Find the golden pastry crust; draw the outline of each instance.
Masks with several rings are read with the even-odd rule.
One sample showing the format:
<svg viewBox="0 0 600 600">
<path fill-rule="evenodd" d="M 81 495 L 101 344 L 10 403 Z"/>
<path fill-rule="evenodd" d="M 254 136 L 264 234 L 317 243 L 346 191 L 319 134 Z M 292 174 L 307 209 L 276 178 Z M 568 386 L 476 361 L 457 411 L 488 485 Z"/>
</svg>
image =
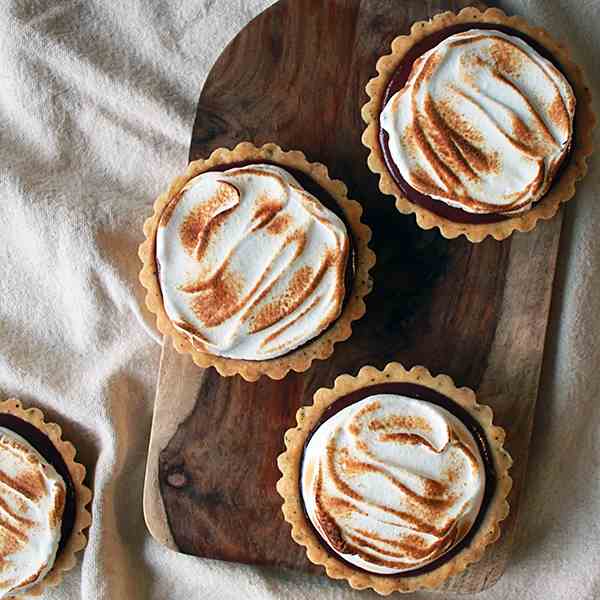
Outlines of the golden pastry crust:
<svg viewBox="0 0 600 600">
<path fill-rule="evenodd" d="M 464 570 L 469 564 L 480 560 L 486 547 L 500 537 L 500 523 L 509 513 L 507 497 L 512 486 L 512 479 L 507 473 L 513 461 L 504 449 L 505 430 L 492 424 L 493 417 L 492 410 L 487 406 L 477 404 L 474 392 L 467 388 L 457 388 L 450 377 L 444 375 L 432 376 L 426 368 L 418 366 L 407 371 L 398 363 L 389 363 L 382 372 L 371 366 L 362 367 L 357 376 L 342 375 L 336 379 L 333 388 L 321 388 L 315 393 L 313 405 L 298 409 L 297 416 L 297 426 L 287 431 L 284 437 L 286 451 L 278 457 L 278 465 L 283 477 L 277 482 L 277 490 L 284 500 L 282 509 L 285 520 L 291 524 L 293 540 L 305 547 L 310 562 L 324 567 L 328 576 L 334 579 L 345 579 L 355 589 L 371 588 L 384 596 L 394 592 L 410 592 L 421 589 L 433 589 L 438 587 L 448 578 Z M 356 390 L 376 384 L 391 382 L 410 382 L 433 389 L 454 401 L 468 411 L 484 429 L 495 467 L 497 480 L 495 490 L 482 521 L 469 544 L 448 560 L 432 570 L 422 574 L 411 576 L 378 575 L 355 568 L 340 559 L 321 542 L 308 522 L 300 499 L 299 488 L 302 457 L 306 441 L 327 408 L 338 399 Z"/>
<path fill-rule="evenodd" d="M 557 212 L 561 204 L 574 196 L 576 182 L 585 175 L 587 168 L 587 158 L 592 152 L 592 133 L 596 120 L 592 107 L 591 94 L 581 68 L 573 62 L 567 48 L 554 40 L 544 29 L 530 26 L 522 17 L 508 16 L 499 9 L 492 8 L 482 11 L 469 6 L 458 13 L 444 12 L 427 21 L 413 24 L 409 35 L 398 36 L 391 44 L 391 53 L 380 58 L 375 66 L 379 75 L 368 82 L 366 90 L 370 100 L 362 107 L 362 116 L 367 125 L 362 137 L 363 144 L 370 150 L 368 165 L 371 170 L 380 176 L 379 187 L 384 194 L 395 196 L 397 210 L 404 214 L 415 214 L 417 224 L 424 229 L 438 228 L 443 236 L 450 239 L 465 235 L 470 242 L 478 243 L 490 235 L 498 241 L 507 238 L 515 231 L 527 232 L 533 229 L 538 221 L 552 218 Z M 471 224 L 454 222 L 408 200 L 387 169 L 379 141 L 379 118 L 386 89 L 399 64 L 410 48 L 433 33 L 453 25 L 477 22 L 504 25 L 527 35 L 549 51 L 558 63 L 573 88 L 576 98 L 573 144 L 570 157 L 558 180 L 553 182 L 547 194 L 529 210 L 508 219 L 494 223 Z"/>
<path fill-rule="evenodd" d="M 71 570 L 77 564 L 76 553 L 83 549 L 87 543 L 87 539 L 83 531 L 91 525 L 91 515 L 87 508 L 92 496 L 90 489 L 83 483 L 86 473 L 85 467 L 76 461 L 76 449 L 71 443 L 62 439 L 62 430 L 59 425 L 45 421 L 44 414 L 37 408 L 24 409 L 20 401 L 14 397 L 0 402 L 0 413 L 13 415 L 29 423 L 45 434 L 50 440 L 62 457 L 68 469 L 75 490 L 76 508 L 73 529 L 63 548 L 57 555 L 53 566 L 46 576 L 38 583 L 20 594 L 20 596 L 40 596 L 47 586 L 57 586 L 62 580 L 64 572 Z"/>
<path fill-rule="evenodd" d="M 369 270 L 375 264 L 375 254 L 367 247 L 372 231 L 361 221 L 362 207 L 358 202 L 348 199 L 346 186 L 340 181 L 331 179 L 325 166 L 319 163 L 309 163 L 302 152 L 296 151 L 284 151 L 277 145 L 271 143 L 258 147 L 246 141 L 237 145 L 233 150 L 222 148 L 216 150 L 206 159 L 191 162 L 184 175 L 176 178 L 169 190 L 158 198 L 154 205 L 154 214 L 144 224 L 146 239 L 138 249 L 143 265 L 139 278 L 146 291 L 146 304 L 149 310 L 156 315 L 157 327 L 162 334 L 171 338 L 175 349 L 181 353 L 189 353 L 197 365 L 204 368 L 212 366 L 223 376 L 241 375 L 246 381 L 256 381 L 262 374 L 274 379 L 281 379 L 290 371 L 303 372 L 309 368 L 313 360 L 327 358 L 332 354 L 334 344 L 351 336 L 352 322 L 363 316 L 365 309 L 364 298 L 370 290 Z M 261 160 L 268 160 L 282 166 L 299 170 L 308 175 L 331 195 L 343 211 L 353 238 L 355 269 L 352 289 L 347 296 L 342 312 L 337 320 L 324 332 L 300 348 L 273 359 L 254 361 L 226 358 L 202 351 L 192 345 L 187 336 L 175 328 L 165 311 L 158 276 L 155 252 L 156 234 L 160 218 L 165 208 L 192 178 L 219 165 Z"/>
</svg>

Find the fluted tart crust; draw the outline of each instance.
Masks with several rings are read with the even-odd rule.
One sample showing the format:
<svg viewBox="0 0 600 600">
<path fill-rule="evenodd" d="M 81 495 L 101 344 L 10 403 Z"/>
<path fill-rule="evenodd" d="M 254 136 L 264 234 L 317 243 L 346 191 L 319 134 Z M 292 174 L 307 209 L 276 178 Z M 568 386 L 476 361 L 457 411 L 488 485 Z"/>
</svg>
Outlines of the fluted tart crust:
<svg viewBox="0 0 600 600">
<path fill-rule="evenodd" d="M 19 400 L 14 398 L 0 401 L 0 415 L 8 415 L 28 424 L 32 426 L 45 436 L 63 460 L 69 475 L 70 482 L 64 481 L 69 488 L 72 484 L 71 493 L 75 504 L 72 517 L 73 521 L 70 533 L 65 539 L 60 539 L 60 545 L 52 566 L 43 578 L 30 587 L 19 593 L 19 597 L 24 596 L 40 596 L 48 586 L 53 587 L 58 585 L 62 580 L 64 573 L 72 569 L 77 563 L 76 553 L 85 548 L 87 541 L 84 531 L 91 525 L 91 516 L 87 507 L 91 500 L 92 496 L 90 489 L 83 483 L 86 475 L 86 468 L 76 460 L 76 449 L 70 442 L 63 440 L 61 427 L 55 423 L 47 422 L 42 411 L 36 408 L 25 409 Z M 19 435 L 28 443 L 32 442 L 15 427 L 4 425 L 7 429 Z M 49 457 L 40 452 L 43 458 L 50 463 Z"/>
<path fill-rule="evenodd" d="M 474 392 L 467 388 L 457 388 L 448 376 L 433 377 L 423 366 L 406 371 L 399 363 L 389 363 L 382 372 L 370 366 L 362 368 L 356 377 L 345 375 L 338 377 L 332 389 L 322 388 L 315 393 L 313 405 L 297 410 L 297 427 L 287 431 L 284 438 L 286 450 L 277 460 L 282 476 L 276 487 L 283 500 L 283 516 L 291 524 L 293 540 L 306 548 L 308 560 L 324 567 L 328 577 L 347 580 L 354 589 L 372 588 L 381 595 L 437 588 L 447 579 L 481 558 L 486 547 L 500 537 L 500 523 L 509 513 L 507 497 L 513 483 L 508 473 L 512 460 L 503 447 L 506 432 L 492 423 L 493 417 L 490 407 L 477 404 Z M 385 414 L 385 390 L 396 386 L 420 389 L 441 398 L 456 417 L 471 420 L 477 430 L 469 443 L 467 430 L 452 425 L 446 438 L 443 427 L 434 424 L 444 410 L 435 409 L 430 415 L 426 396 L 418 407 L 423 413 Z M 321 472 L 315 477 L 312 441 L 332 421 L 354 407 L 352 419 L 344 425 L 358 455 L 328 442 L 324 465 L 340 460 L 339 467 L 324 474 L 336 485 L 323 485 Z M 387 485 L 405 490 L 406 506 L 387 507 L 376 502 L 373 510 L 388 517 L 369 522 L 370 504 L 356 490 L 368 490 L 372 496 L 376 485 L 383 485 L 382 495 L 391 498 Z M 441 478 L 420 480 L 420 469 L 404 471 L 402 465 L 409 465 L 423 444 L 428 447 L 422 452 L 438 466 L 427 466 L 423 473 L 443 467 Z M 398 518 L 415 531 L 403 539 L 385 541 L 376 528 Z M 317 495 L 316 504 L 307 505 L 304 494 L 308 471 L 324 500 Z M 473 441 L 483 436 L 483 461 L 475 461 Z M 488 480 L 482 500 L 477 488 L 484 469 Z M 379 458 L 375 460 L 373 439 L 382 440 L 387 448 L 379 447 Z M 315 528 L 314 514 L 324 524 L 320 532 Z M 400 475 L 412 482 L 408 488 L 396 478 Z M 402 564 L 407 556 L 416 559 L 413 565 Z M 415 514 L 405 507 L 421 505 Z M 419 519 L 424 515 L 433 521 L 428 525 Z M 474 465 L 472 474 L 467 476 L 469 462 Z M 435 522 L 447 524 L 440 532 Z M 419 484 L 423 486 L 423 497 L 418 494 Z M 470 491 L 461 500 L 461 490 Z M 429 552 L 432 556 L 427 564 L 424 559 Z M 391 460 L 388 470 L 381 466 Z M 360 526 L 361 519 L 370 526 Z M 401 444 L 396 455 L 395 444 Z M 478 513 L 473 522 L 473 509 Z"/>
<path fill-rule="evenodd" d="M 566 47 L 552 39 L 544 29 L 530 26 L 522 17 L 510 16 L 495 8 L 482 11 L 469 6 L 456 14 L 449 12 L 441 13 L 429 21 L 414 23 L 409 35 L 399 36 L 391 44 L 391 54 L 381 57 L 377 63 L 378 75 L 367 84 L 366 90 L 370 100 L 362 107 L 362 116 L 367 125 L 362 140 L 369 149 L 368 167 L 381 178 L 379 185 L 381 192 L 395 197 L 397 209 L 404 214 L 415 214 L 417 224 L 424 229 L 438 228 L 445 238 L 454 238 L 464 234 L 471 242 L 480 242 L 489 235 L 500 241 L 510 236 L 513 231 L 531 231 L 539 219 L 548 219 L 555 215 L 561 204 L 574 196 L 576 182 L 587 172 L 586 160 L 592 151 L 592 131 L 596 121 L 591 105 L 591 95 L 580 67 L 573 62 Z M 483 156 L 477 149 L 482 140 L 477 140 L 478 131 L 471 131 L 467 122 L 458 123 L 461 134 L 453 136 L 453 144 L 441 144 L 439 150 L 448 164 L 454 163 L 468 170 L 475 164 L 476 172 L 484 175 L 478 180 L 467 173 L 462 179 L 472 185 L 460 190 L 460 196 L 441 192 L 430 177 L 413 161 L 415 187 L 407 183 L 416 193 L 431 197 L 427 203 L 412 202 L 398 184 L 398 175 L 391 172 L 386 163 L 386 150 L 382 149 L 380 120 L 390 83 L 410 51 L 429 37 L 467 25 L 475 31 L 478 26 L 483 27 L 497 25 L 501 32 L 499 38 L 511 31 L 522 34 L 545 50 L 560 71 L 550 68 L 557 81 L 562 73 L 570 84 L 576 101 L 573 131 L 569 126 L 568 113 L 573 107 L 567 89 L 565 109 L 552 103 L 549 114 L 556 124 L 555 136 L 563 141 L 558 147 L 533 108 L 531 118 L 539 123 L 539 132 L 534 136 L 524 131 L 521 141 L 525 143 L 512 154 L 509 147 L 515 140 L 508 141 L 505 158 L 511 160 L 522 151 L 524 160 L 515 164 L 520 176 L 526 174 L 526 162 L 530 160 L 530 178 L 523 189 L 516 189 L 511 197 L 509 188 L 503 189 L 508 199 L 497 212 L 485 200 L 484 188 L 490 181 L 489 176 L 503 167 L 502 149 L 497 145 L 506 141 L 501 135 L 492 143 L 498 150 Z M 444 202 L 450 207 L 459 207 L 461 202 L 466 202 L 466 215 L 472 212 L 485 215 L 479 222 L 462 222 L 461 218 L 452 221 L 451 211 L 436 208 L 445 194 L 448 199 Z M 433 108 L 425 106 L 427 112 L 433 111 L 433 120 L 456 122 L 456 116 L 452 110 L 447 115 L 443 103 Z M 508 73 L 516 66 L 505 62 L 509 54 L 503 54 L 502 45 L 510 45 L 510 40 L 498 39 L 498 54 L 494 58 Z M 550 148 L 546 165 L 538 173 L 536 154 L 543 144 Z M 435 172 L 450 185 L 454 185 L 452 173 L 445 172 L 444 165 L 436 165 Z M 514 87 L 508 79 L 496 74 L 500 86 Z M 503 118 L 503 107 L 499 105 L 495 112 Z M 457 39 L 456 46 L 467 41 Z M 415 156 L 406 158 L 410 163 Z M 411 154 L 409 143 L 407 154 Z"/>
<path fill-rule="evenodd" d="M 156 200 L 153 214 L 144 225 L 146 239 L 138 249 L 143 265 L 139 279 L 147 291 L 146 305 L 156 316 L 158 330 L 172 339 L 174 348 L 181 353 L 188 353 L 199 367 L 214 366 L 222 376 L 240 375 L 248 381 L 255 381 L 262 375 L 281 380 L 290 370 L 301 372 L 309 368 L 313 360 L 326 358 L 332 354 L 335 343 L 351 336 L 351 323 L 365 313 L 364 297 L 370 290 L 369 271 L 376 258 L 368 246 L 371 230 L 361 222 L 362 209 L 359 203 L 348 199 L 346 186 L 340 181 L 330 179 L 325 165 L 308 162 L 300 151 L 285 151 L 271 143 L 258 147 L 245 141 L 233 149 L 218 148 L 207 159 L 191 162 L 184 175 L 175 179 L 168 191 Z M 274 176 L 274 180 L 290 185 L 293 193 L 302 195 L 304 215 L 308 214 L 311 236 L 320 235 L 318 244 L 302 241 L 297 244 L 296 256 L 312 255 L 310 268 L 300 267 L 290 276 L 288 288 L 279 294 L 281 301 L 265 303 L 265 294 L 277 290 L 278 280 L 259 294 L 252 287 L 248 293 L 253 301 L 243 305 L 231 301 L 228 289 L 244 283 L 245 270 L 240 271 L 240 281 L 234 277 L 218 289 L 190 288 L 199 325 L 205 325 L 220 334 L 219 327 L 227 326 L 228 308 L 243 313 L 242 321 L 255 339 L 245 340 L 246 345 L 235 349 L 237 356 L 225 346 L 217 349 L 215 340 L 209 340 L 187 322 L 170 318 L 161 286 L 160 272 L 164 261 L 156 257 L 160 232 L 170 220 L 172 208 L 194 179 L 203 174 L 213 176 L 215 172 L 223 173 L 223 182 L 217 176 L 215 201 L 224 215 L 210 216 L 213 221 L 231 216 L 238 192 L 235 177 L 245 177 L 249 171 L 255 177 Z M 232 227 L 237 227 L 240 220 L 247 219 L 242 231 L 275 236 L 288 232 L 290 215 L 279 211 L 279 206 L 265 206 L 273 203 L 272 194 L 258 194 L 261 204 L 254 213 L 243 214 L 232 221 Z M 344 225 L 337 216 L 312 204 L 312 200 L 277 168 L 305 175 L 329 196 L 343 215 Z M 296 347 L 278 356 L 277 344 L 293 338 L 289 328 L 312 316 L 310 311 L 314 312 L 320 333 L 309 339 L 303 339 Z M 196 238 L 190 244 L 191 266 L 203 268 L 207 245 L 191 227 L 189 231 Z M 297 314 L 280 327 L 265 328 L 275 323 L 280 310 L 298 305 Z M 308 280 L 325 272 L 336 282 L 333 286 L 316 277 L 322 287 L 318 289 Z M 289 300 L 295 289 L 304 292 L 313 290 L 311 297 Z M 256 352 L 257 348 L 270 358 L 246 358 L 245 353 Z M 340 232 L 340 225 L 346 228 L 351 244 L 350 252 Z M 183 221 L 179 228 L 179 238 L 185 242 L 188 232 Z M 222 338 L 229 339 L 239 333 L 226 331 Z M 275 273 L 276 267 L 269 264 L 267 273 Z M 343 266 L 352 259 L 351 272 Z M 280 260 L 281 251 L 277 250 L 274 260 Z M 341 261 L 339 256 L 347 256 L 349 260 Z M 177 289 L 187 291 L 181 284 Z M 252 251 L 260 259 L 255 247 Z M 351 273 L 349 286 L 347 272 Z"/>
</svg>

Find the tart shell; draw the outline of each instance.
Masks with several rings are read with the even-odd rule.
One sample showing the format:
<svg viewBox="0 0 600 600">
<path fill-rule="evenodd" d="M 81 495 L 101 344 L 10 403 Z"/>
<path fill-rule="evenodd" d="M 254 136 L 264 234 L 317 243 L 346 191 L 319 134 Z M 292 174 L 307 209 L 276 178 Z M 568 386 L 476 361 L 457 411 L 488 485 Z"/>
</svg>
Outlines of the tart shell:
<svg viewBox="0 0 600 600">
<path fill-rule="evenodd" d="M 282 475 L 277 484 L 277 490 L 283 499 L 283 513 L 285 520 L 291 524 L 291 535 L 295 542 L 305 547 L 309 560 L 315 564 L 323 566 L 328 576 L 334 579 L 344 579 L 355 589 L 371 588 L 380 594 L 387 595 L 393 592 L 411 592 L 421 589 L 436 589 L 448 578 L 464 570 L 469 564 L 480 560 L 486 547 L 500 537 L 500 523 L 509 513 L 507 497 L 512 486 L 512 478 L 507 474 L 513 460 L 504 449 L 505 430 L 492 424 L 493 414 L 489 407 L 477 404 L 474 392 L 467 388 L 457 388 L 450 377 L 444 375 L 432 376 L 425 367 L 418 366 L 407 371 L 398 363 L 389 363 L 382 372 L 371 366 L 363 367 L 356 377 L 344 375 L 337 378 L 333 388 L 321 388 L 315 393 L 313 405 L 299 409 L 296 416 L 297 426 L 287 431 L 284 437 L 286 451 L 278 457 L 278 465 Z M 430 388 L 444 395 L 465 409 L 483 427 L 496 471 L 496 486 L 482 521 L 470 542 L 456 554 L 431 571 L 412 576 L 379 575 L 354 568 L 337 557 L 316 535 L 305 514 L 299 492 L 302 457 L 306 441 L 328 407 L 338 399 L 356 390 L 373 385 L 392 382 L 409 382 Z"/>
<path fill-rule="evenodd" d="M 19 597 L 24 596 L 40 596 L 48 586 L 53 587 L 60 583 L 65 572 L 70 570 L 77 564 L 76 554 L 86 546 L 87 540 L 84 531 L 91 525 L 91 515 L 87 508 L 92 496 L 90 489 L 83 483 L 86 473 L 86 468 L 75 460 L 76 450 L 73 444 L 62 439 L 62 430 L 59 425 L 46 421 L 43 413 L 37 408 L 24 409 L 19 399 L 11 398 L 0 402 L 0 413 L 13 415 L 32 425 L 47 436 L 62 457 L 69 472 L 75 490 L 76 506 L 74 522 L 72 531 L 63 548 L 57 555 L 53 566 L 43 579 L 31 587 L 19 593 Z"/>
<path fill-rule="evenodd" d="M 506 239 L 515 231 L 526 232 L 532 230 L 540 219 L 544 220 L 552 218 L 557 212 L 561 204 L 574 197 L 576 182 L 585 175 L 587 168 L 587 158 L 592 152 L 592 133 L 596 120 L 592 107 L 591 94 L 581 68 L 573 62 L 566 47 L 553 39 L 547 31 L 530 25 L 520 17 L 507 15 L 496 7 L 482 11 L 469 6 L 458 13 L 444 12 L 427 21 L 417 22 L 412 26 L 409 34 L 396 37 L 391 44 L 391 53 L 380 58 L 376 66 L 378 75 L 367 83 L 366 91 L 370 99 L 362 108 L 362 117 L 367 125 L 362 137 L 363 144 L 370 150 L 367 162 L 370 170 L 380 176 L 379 187 L 382 193 L 394 196 L 398 211 L 404 214 L 415 214 L 417 224 L 423 229 L 438 228 L 443 236 L 450 239 L 465 235 L 469 241 L 476 243 L 490 236 L 498 240 Z M 572 150 L 567 164 L 557 180 L 553 182 L 547 194 L 528 211 L 502 221 L 492 223 L 470 224 L 454 222 L 410 201 L 404 194 L 387 168 L 379 141 L 379 119 L 387 86 L 406 53 L 416 44 L 430 35 L 453 25 L 477 22 L 507 26 L 530 37 L 550 52 L 569 81 L 575 93 L 576 101 Z"/>
<path fill-rule="evenodd" d="M 184 175 L 175 179 L 168 191 L 160 196 L 154 204 L 154 213 L 144 224 L 145 241 L 139 246 L 139 255 L 143 265 L 139 278 L 146 291 L 146 306 L 156 317 L 157 327 L 162 334 L 171 338 L 174 348 L 180 353 L 187 353 L 199 367 L 206 368 L 212 366 L 223 376 L 239 375 L 248 381 L 256 381 L 262 374 L 274 379 L 281 379 L 290 371 L 303 372 L 309 368 L 313 360 L 327 358 L 332 354 L 335 343 L 346 339 L 351 336 L 352 322 L 363 316 L 365 312 L 364 296 L 370 291 L 371 285 L 368 273 L 375 262 L 375 254 L 367 247 L 372 231 L 361 221 L 362 207 L 358 202 L 348 199 L 346 186 L 340 181 L 331 179 L 325 166 L 319 163 L 309 163 L 304 154 L 298 151 L 283 151 L 277 144 L 270 143 L 257 147 L 248 142 L 242 142 L 232 150 L 224 148 L 216 149 L 208 158 L 191 162 Z M 219 165 L 262 160 L 270 161 L 281 166 L 299 170 L 309 176 L 330 194 L 342 210 L 352 235 L 355 267 L 352 286 L 339 317 L 329 328 L 301 347 L 276 358 L 255 361 L 227 358 L 204 352 L 193 346 L 187 336 L 176 329 L 165 311 L 159 282 L 155 251 L 156 235 L 161 214 L 170 201 L 179 194 L 186 184 L 194 177 Z"/>
</svg>

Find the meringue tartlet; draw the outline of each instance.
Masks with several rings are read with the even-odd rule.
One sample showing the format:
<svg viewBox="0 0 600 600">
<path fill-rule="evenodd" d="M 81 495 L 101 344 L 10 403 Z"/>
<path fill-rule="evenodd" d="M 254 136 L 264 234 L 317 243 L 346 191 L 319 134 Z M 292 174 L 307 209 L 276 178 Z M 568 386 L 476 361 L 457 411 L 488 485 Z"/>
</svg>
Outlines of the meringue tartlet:
<svg viewBox="0 0 600 600">
<path fill-rule="evenodd" d="M 347 579 L 354 588 L 371 587 L 381 594 L 435 587 L 481 557 L 486 546 L 500 536 L 499 522 L 508 515 L 507 496 L 512 483 L 507 473 L 512 461 L 503 448 L 504 430 L 492 425 L 491 409 L 477 404 L 473 392 L 465 388 L 457 389 L 447 376 L 433 377 L 421 366 L 406 372 L 398 363 L 390 363 L 383 372 L 365 366 L 356 378 L 345 375 L 338 378 L 333 389 L 320 389 L 315 395 L 314 405 L 297 411 L 298 426 L 285 434 L 286 452 L 277 460 L 283 475 L 277 489 L 284 499 L 283 512 L 292 529 L 293 540 L 305 546 L 310 561 L 324 566 L 329 577 Z"/>
<path fill-rule="evenodd" d="M 75 553 L 85 547 L 86 539 L 82 531 L 90 525 L 90 515 L 86 508 L 92 494 L 83 483 L 85 468 L 74 461 L 75 450 L 71 444 L 61 439 L 61 430 L 57 425 L 45 422 L 42 413 L 36 409 L 24 410 L 18 400 L 0 401 L 0 505 L 3 515 L 0 537 L 2 572 L 0 584 L 0 599 L 22 594 L 37 595 L 48 585 L 56 585 L 62 578 L 62 573 L 76 564 Z"/>
<path fill-rule="evenodd" d="M 367 245 L 371 231 L 360 222 L 361 206 L 347 198 L 345 185 L 330 179 L 324 166 L 308 162 L 300 152 L 284 152 L 272 143 L 259 148 L 245 142 L 232 150 L 218 149 L 208 159 L 191 163 L 184 177 L 177 179 L 167 194 L 158 199 L 153 217 L 145 223 L 146 241 L 139 249 L 144 266 L 140 278 L 147 291 L 147 306 L 156 314 L 159 331 L 172 337 L 176 350 L 190 353 L 198 366 L 215 366 L 222 375 L 239 374 L 251 381 L 264 374 L 281 379 L 289 370 L 304 371 L 314 359 L 330 356 L 335 342 L 345 339 L 352 333 L 350 323 L 364 314 L 363 296 L 368 292 L 368 270 L 375 260 Z"/>
<path fill-rule="evenodd" d="M 457 14 L 443 13 L 426 23 L 415 23 L 409 36 L 400 36 L 392 43 L 392 54 L 377 61 L 378 77 L 370 81 L 366 89 L 371 99 L 363 108 L 363 118 L 368 124 L 362 140 L 370 149 L 369 168 L 380 175 L 380 190 L 395 196 L 400 212 L 416 214 L 418 224 L 424 228 L 438 227 L 447 238 L 464 234 L 475 243 L 489 235 L 502 240 L 515 230 L 531 230 L 539 219 L 554 216 L 560 204 L 574 196 L 574 182 L 586 172 L 585 160 L 591 151 L 591 133 L 595 120 L 591 108 L 591 98 L 579 68 L 571 61 L 566 50 L 541 29 L 534 28 L 518 17 L 508 17 L 497 8 L 482 12 L 470 7 Z"/>
</svg>

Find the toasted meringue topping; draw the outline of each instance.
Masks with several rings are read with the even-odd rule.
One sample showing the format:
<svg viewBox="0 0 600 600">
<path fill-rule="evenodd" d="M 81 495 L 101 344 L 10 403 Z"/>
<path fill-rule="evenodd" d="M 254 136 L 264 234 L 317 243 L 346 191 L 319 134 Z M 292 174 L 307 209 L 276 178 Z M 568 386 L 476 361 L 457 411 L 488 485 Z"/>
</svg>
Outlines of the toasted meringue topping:
<svg viewBox="0 0 600 600">
<path fill-rule="evenodd" d="M 485 470 L 479 450 L 470 432 L 458 418 L 443 408 L 428 402 L 391 394 L 379 394 L 368 397 L 341 410 L 319 426 L 307 444 L 302 462 L 301 488 L 305 509 L 313 525 L 334 551 L 348 562 L 373 573 L 393 574 L 420 568 L 441 557 L 462 540 L 471 528 L 482 504 L 485 486 Z"/>
<path fill-rule="evenodd" d="M 5 428 L 0 428 L 0 598 L 9 597 L 30 587 L 42 579 L 53 566 L 61 535 L 61 526 L 66 497 L 66 487 L 63 479 L 47 461 L 21 436 Z"/>
<path fill-rule="evenodd" d="M 349 251 L 348 233 L 342 220 L 301 187 L 289 173 L 280 167 L 266 164 L 256 164 L 219 172 L 205 172 L 191 180 L 163 213 L 157 234 L 156 253 L 160 269 L 159 276 L 165 310 L 175 327 L 186 335 L 198 349 L 226 357 L 250 360 L 268 359 L 282 355 L 312 339 L 329 326 L 340 314 L 345 294 L 345 272 Z"/>
<path fill-rule="evenodd" d="M 500 213 L 513 214 L 527 210 L 547 192 L 571 145 L 576 98 L 566 78 L 556 67 L 520 38 L 497 31 L 475 29 L 450 36 L 415 61 L 407 84 L 389 100 L 381 114 L 381 127 L 388 133 L 390 154 L 404 179 L 419 192 L 471 213 Z"/>
</svg>

